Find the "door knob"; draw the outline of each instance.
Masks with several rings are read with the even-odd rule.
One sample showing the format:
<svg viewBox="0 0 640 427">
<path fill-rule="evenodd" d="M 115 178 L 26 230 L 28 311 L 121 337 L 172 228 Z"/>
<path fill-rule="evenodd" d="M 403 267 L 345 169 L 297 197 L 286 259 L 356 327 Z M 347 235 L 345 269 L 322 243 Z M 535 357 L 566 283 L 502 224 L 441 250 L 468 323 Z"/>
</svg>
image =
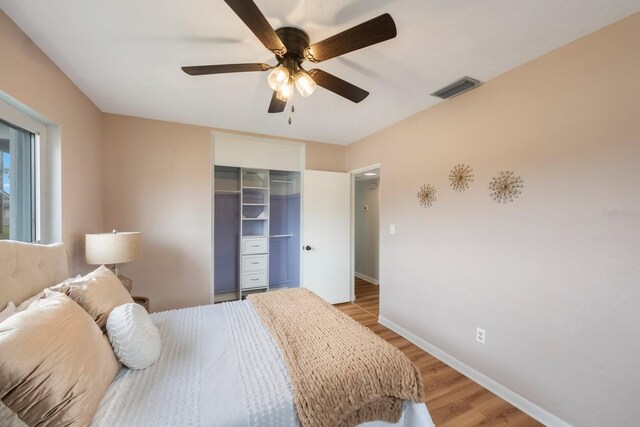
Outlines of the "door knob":
<svg viewBox="0 0 640 427">
<path fill-rule="evenodd" d="M 304 245 L 303 250 L 310 251 L 311 249 L 312 248 L 308 245 L 306 246 L 305 247 Z"/>
</svg>

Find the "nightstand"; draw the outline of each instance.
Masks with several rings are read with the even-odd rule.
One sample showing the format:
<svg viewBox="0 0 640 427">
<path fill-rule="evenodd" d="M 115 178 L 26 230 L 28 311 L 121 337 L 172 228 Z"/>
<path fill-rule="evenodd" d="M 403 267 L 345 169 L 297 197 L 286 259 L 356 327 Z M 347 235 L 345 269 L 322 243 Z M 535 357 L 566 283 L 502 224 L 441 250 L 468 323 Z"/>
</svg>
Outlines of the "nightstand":
<svg viewBox="0 0 640 427">
<path fill-rule="evenodd" d="M 141 296 L 132 296 L 132 300 L 133 299 L 135 303 L 142 305 L 147 311 L 148 312 L 150 312 L 149 303 L 149 298 Z"/>
</svg>

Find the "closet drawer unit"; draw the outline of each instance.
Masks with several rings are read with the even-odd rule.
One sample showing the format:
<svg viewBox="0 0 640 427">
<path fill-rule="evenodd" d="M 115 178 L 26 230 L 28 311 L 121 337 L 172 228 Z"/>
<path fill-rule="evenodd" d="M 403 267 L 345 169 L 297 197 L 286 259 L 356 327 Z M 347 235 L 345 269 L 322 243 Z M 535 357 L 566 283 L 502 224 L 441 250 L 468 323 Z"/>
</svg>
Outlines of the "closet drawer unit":
<svg viewBox="0 0 640 427">
<path fill-rule="evenodd" d="M 242 272 L 266 271 L 268 266 L 268 259 L 267 255 L 258 255 L 256 256 L 243 256 L 242 261 Z"/>
<path fill-rule="evenodd" d="M 242 289 L 247 289 L 261 287 L 267 287 L 267 274 L 264 270 L 263 272 L 247 273 L 242 274 Z"/>
<path fill-rule="evenodd" d="M 268 252 L 268 245 L 267 238 L 244 238 L 242 241 L 242 255 L 253 254 L 263 254 Z"/>
</svg>

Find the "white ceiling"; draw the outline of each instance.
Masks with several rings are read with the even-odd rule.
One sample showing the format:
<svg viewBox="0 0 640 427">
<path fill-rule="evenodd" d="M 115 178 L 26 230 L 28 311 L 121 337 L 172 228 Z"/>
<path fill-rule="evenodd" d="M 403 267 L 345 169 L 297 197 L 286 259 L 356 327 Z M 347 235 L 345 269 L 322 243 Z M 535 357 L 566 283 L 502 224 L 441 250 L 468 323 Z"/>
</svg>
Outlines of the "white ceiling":
<svg viewBox="0 0 640 427">
<path fill-rule="evenodd" d="M 398 38 L 321 63 L 317 66 L 369 91 L 371 95 L 360 104 L 354 104 L 321 88 L 309 98 L 296 97 L 292 125 L 287 124 L 288 113 L 266 114 L 272 92 L 266 82 L 268 72 L 189 77 L 180 70 L 180 66 L 240 62 L 274 62 L 273 57 L 222 0 L 161 1 L 153 0 L 57 0 L 0 0 L 1 7 L 34 41 L 103 111 L 107 112 L 316 141 L 347 144 L 440 102 L 428 94 L 464 75 L 486 81 L 528 61 L 640 10 L 640 0 L 255 0 L 273 26 L 293 25 L 305 28 L 313 43 L 385 12 L 392 14 L 398 28 Z"/>
</svg>

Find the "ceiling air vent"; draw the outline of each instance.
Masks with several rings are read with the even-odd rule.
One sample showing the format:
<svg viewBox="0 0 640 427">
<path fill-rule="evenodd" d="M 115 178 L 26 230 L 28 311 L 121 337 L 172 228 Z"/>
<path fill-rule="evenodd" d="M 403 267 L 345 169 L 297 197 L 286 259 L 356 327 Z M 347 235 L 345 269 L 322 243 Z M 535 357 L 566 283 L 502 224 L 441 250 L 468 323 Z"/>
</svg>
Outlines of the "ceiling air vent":
<svg viewBox="0 0 640 427">
<path fill-rule="evenodd" d="M 438 97 L 444 99 L 448 99 L 470 90 L 480 85 L 481 81 L 465 76 L 431 94 L 433 96 Z"/>
</svg>

